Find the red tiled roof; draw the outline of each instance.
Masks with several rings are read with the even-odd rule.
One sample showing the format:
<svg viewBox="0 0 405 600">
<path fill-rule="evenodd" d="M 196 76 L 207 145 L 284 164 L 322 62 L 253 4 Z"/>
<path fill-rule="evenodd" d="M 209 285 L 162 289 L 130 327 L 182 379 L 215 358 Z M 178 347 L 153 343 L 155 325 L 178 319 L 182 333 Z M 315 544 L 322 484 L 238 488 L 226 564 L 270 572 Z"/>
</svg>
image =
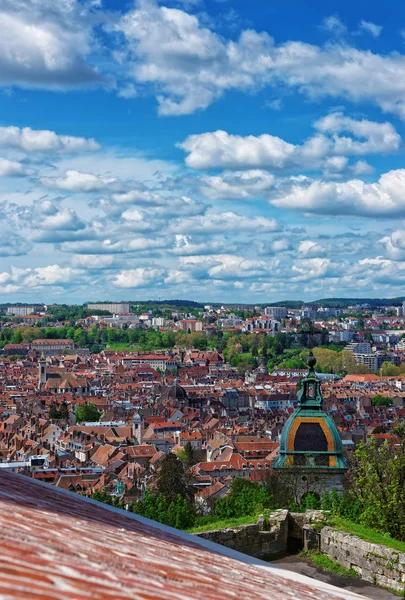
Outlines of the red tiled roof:
<svg viewBox="0 0 405 600">
<path fill-rule="evenodd" d="M 125 512 L 12 473 L 2 473 L 0 479 L 0 536 L 1 542 L 0 597 L 10 599 L 85 600 L 192 600 L 233 600 L 237 598 L 248 598 L 252 600 L 279 600 L 287 597 L 291 600 L 311 600 L 362 599 L 357 595 L 293 573 L 274 568 L 269 564 Z"/>
</svg>

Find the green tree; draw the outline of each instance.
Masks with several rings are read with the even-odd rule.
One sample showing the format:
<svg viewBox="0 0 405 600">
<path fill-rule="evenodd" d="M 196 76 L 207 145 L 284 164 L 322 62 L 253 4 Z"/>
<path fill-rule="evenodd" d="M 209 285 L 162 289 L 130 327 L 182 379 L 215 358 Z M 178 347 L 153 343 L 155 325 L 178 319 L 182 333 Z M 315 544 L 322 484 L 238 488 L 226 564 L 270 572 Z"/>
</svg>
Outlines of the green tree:
<svg viewBox="0 0 405 600">
<path fill-rule="evenodd" d="M 255 483 L 241 478 L 237 478 L 232 481 L 231 491 L 226 497 L 218 499 L 215 505 L 215 516 L 219 518 L 227 518 L 243 516 L 254 515 L 265 508 L 271 509 L 275 507 L 274 499 L 267 485 L 263 483 Z"/>
<path fill-rule="evenodd" d="M 372 401 L 372 405 L 375 406 L 390 406 L 394 403 L 391 397 L 385 396 L 381 394 L 377 394 L 373 397 Z"/>
<path fill-rule="evenodd" d="M 191 502 L 191 494 L 187 482 L 185 467 L 181 460 L 173 453 L 169 453 L 164 458 L 161 463 L 156 485 L 157 491 L 165 496 L 170 501 L 175 501 L 179 495 Z"/>
<path fill-rule="evenodd" d="M 380 369 L 380 375 L 385 376 L 396 376 L 400 374 L 401 372 L 400 368 L 392 363 L 388 361 L 387 361 L 382 364 L 382 365 Z"/>
<path fill-rule="evenodd" d="M 360 443 L 355 453 L 357 463 L 353 472 L 353 477 L 351 489 L 351 495 L 361 507 L 360 522 L 384 533 L 388 533 L 399 540 L 405 540 L 405 443 L 403 439 L 400 444 L 394 444 L 387 441 L 381 444 L 375 438 L 365 443 Z"/>
<path fill-rule="evenodd" d="M 87 422 L 95 422 L 99 421 L 102 412 L 98 410 L 94 403 L 84 403 L 86 404 L 76 406 L 76 418 L 79 423 L 84 421 Z"/>
</svg>

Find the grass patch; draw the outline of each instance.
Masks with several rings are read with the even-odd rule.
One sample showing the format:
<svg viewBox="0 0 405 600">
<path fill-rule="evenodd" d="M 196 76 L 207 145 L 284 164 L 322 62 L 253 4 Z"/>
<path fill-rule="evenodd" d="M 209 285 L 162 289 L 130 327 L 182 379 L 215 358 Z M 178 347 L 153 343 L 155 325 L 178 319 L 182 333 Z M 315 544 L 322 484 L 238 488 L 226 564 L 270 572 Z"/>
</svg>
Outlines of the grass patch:
<svg viewBox="0 0 405 600">
<path fill-rule="evenodd" d="M 186 530 L 189 533 L 199 533 L 207 531 L 216 530 L 235 527 L 250 524 L 254 524 L 257 522 L 258 516 L 244 516 L 239 518 L 219 519 L 215 519 L 211 517 L 202 517 L 197 520 L 196 526 L 190 529 Z"/>
<path fill-rule="evenodd" d="M 119 352 L 126 351 L 132 351 L 132 352 L 136 350 L 136 347 L 128 343 L 122 343 L 118 342 L 116 343 L 112 343 L 108 345 L 107 344 L 106 350 L 111 350 Z"/>
<path fill-rule="evenodd" d="M 328 521 L 328 526 L 332 527 L 350 534 L 355 535 L 368 542 L 382 545 L 397 550 L 402 553 L 405 553 L 405 543 L 392 538 L 389 535 L 378 532 L 371 528 L 366 526 L 348 521 L 340 517 L 333 517 Z"/>
<path fill-rule="evenodd" d="M 315 551 L 301 551 L 299 556 L 308 560 L 325 571 L 333 573 L 337 575 L 348 577 L 356 577 L 358 576 L 357 572 L 353 569 L 348 569 L 342 566 L 338 563 L 325 554 Z"/>
</svg>

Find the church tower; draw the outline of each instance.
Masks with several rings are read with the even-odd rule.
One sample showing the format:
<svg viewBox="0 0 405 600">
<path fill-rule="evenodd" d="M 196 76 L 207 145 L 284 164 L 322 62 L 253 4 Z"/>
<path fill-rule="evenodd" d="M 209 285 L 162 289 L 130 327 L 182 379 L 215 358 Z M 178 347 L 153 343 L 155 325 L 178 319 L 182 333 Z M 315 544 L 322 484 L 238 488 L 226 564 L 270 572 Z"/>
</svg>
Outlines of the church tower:
<svg viewBox="0 0 405 600">
<path fill-rule="evenodd" d="M 346 465 L 343 453 L 342 442 L 337 428 L 333 420 L 323 409 L 323 400 L 321 390 L 321 383 L 315 372 L 316 359 L 311 351 L 308 361 L 308 374 L 302 381 L 302 388 L 298 397 L 298 407 L 286 422 L 281 434 L 279 454 L 273 465 L 274 470 L 280 474 L 288 474 L 297 481 L 301 482 L 301 496 L 308 492 L 320 495 L 324 491 L 330 491 L 334 489 L 339 492 L 343 492 L 343 478 L 346 471 Z"/>
<path fill-rule="evenodd" d="M 137 413 L 136 412 L 132 420 L 132 435 L 134 439 L 134 442 L 139 445 L 142 445 L 143 437 L 143 421 L 141 416 Z"/>
<path fill-rule="evenodd" d="M 44 354 L 42 352 L 42 354 L 38 361 L 38 389 L 40 390 L 45 386 L 47 379 L 47 362 Z"/>
</svg>

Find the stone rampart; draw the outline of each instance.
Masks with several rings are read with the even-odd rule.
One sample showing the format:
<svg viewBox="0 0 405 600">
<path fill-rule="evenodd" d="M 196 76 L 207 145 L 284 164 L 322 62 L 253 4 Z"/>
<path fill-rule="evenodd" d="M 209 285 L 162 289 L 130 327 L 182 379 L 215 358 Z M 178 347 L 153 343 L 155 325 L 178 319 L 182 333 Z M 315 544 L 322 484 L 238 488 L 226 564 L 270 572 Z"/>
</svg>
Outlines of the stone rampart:
<svg viewBox="0 0 405 600">
<path fill-rule="evenodd" d="M 320 533 L 320 550 L 339 563 L 343 567 L 354 569 L 363 580 L 400 592 L 405 593 L 405 554 L 382 545 L 367 542 L 356 536 L 335 530 L 329 527 L 323 527 Z"/>
<path fill-rule="evenodd" d="M 288 510 L 280 510 L 271 513 L 269 519 L 259 518 L 256 524 L 246 525 L 238 527 L 209 531 L 197 534 L 200 537 L 255 557 L 268 560 L 285 553 L 287 549 L 288 533 Z"/>
</svg>

